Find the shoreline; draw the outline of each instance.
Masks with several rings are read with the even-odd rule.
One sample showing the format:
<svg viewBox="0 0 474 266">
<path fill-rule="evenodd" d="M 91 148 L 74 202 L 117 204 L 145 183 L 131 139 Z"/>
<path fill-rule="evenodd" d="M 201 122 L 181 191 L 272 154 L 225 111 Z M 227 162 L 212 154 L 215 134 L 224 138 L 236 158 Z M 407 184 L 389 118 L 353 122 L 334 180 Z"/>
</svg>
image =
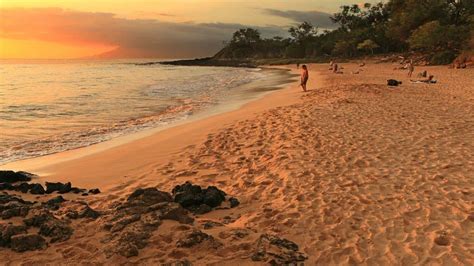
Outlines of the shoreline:
<svg viewBox="0 0 474 266">
<path fill-rule="evenodd" d="M 0 169 L 31 172 L 40 176 L 39 182 L 45 180 L 59 182 L 67 182 L 71 181 L 78 184 L 88 184 L 95 181 L 89 178 L 91 174 L 82 175 L 71 177 L 68 172 L 74 168 L 74 172 L 80 171 L 73 166 L 77 164 L 81 169 L 83 163 L 87 163 L 103 156 L 108 157 L 108 154 L 117 152 L 124 153 L 129 150 L 133 150 L 134 144 L 142 148 L 144 143 L 156 139 L 152 144 L 158 146 L 162 143 L 172 141 L 174 145 L 167 145 L 159 155 L 164 160 L 167 152 L 172 153 L 187 146 L 176 140 L 178 136 L 192 136 L 192 140 L 185 142 L 189 145 L 199 142 L 196 135 L 206 135 L 208 131 L 220 129 L 243 114 L 247 115 L 251 111 L 261 111 L 275 107 L 280 103 L 282 97 L 290 95 L 293 88 L 291 78 L 295 71 L 285 66 L 276 66 L 266 67 L 261 67 L 270 70 L 281 70 L 290 72 L 286 78 L 281 77 L 279 88 L 261 92 L 252 96 L 250 100 L 231 101 L 220 104 L 211 109 L 192 116 L 188 119 L 182 120 L 168 125 L 132 133 L 92 145 L 33 158 L 11 162 L 0 165 Z M 101 184 L 107 184 L 106 187 L 113 186 L 116 181 L 110 180 Z M 250 83 L 242 86 L 249 86 L 258 90 L 259 86 Z M 113 176 L 107 175 L 107 179 L 113 179 Z M 198 130 L 200 134 L 190 133 Z M 226 121 L 220 126 L 214 125 Z M 277 100 L 274 105 L 269 102 Z M 88 160 L 89 156 L 95 159 Z"/>
<path fill-rule="evenodd" d="M 259 70 L 266 73 L 267 77 L 262 80 L 256 80 L 234 87 L 228 92 L 227 98 L 221 98 L 217 104 L 207 106 L 192 112 L 184 117 L 178 117 L 170 122 L 159 125 L 151 126 L 138 130 L 132 130 L 131 132 L 107 139 L 83 146 L 75 147 L 57 152 L 53 152 L 39 156 L 33 157 L 29 157 L 0 163 L 0 169 L 8 169 L 8 167 L 13 165 L 14 169 L 16 169 L 15 165 L 29 165 L 30 162 L 34 162 L 39 159 L 51 156 L 56 154 L 63 158 L 59 162 L 66 160 L 70 160 L 125 144 L 132 141 L 155 134 L 166 129 L 185 124 L 199 121 L 208 117 L 227 112 L 240 108 L 247 103 L 258 99 L 273 91 L 282 89 L 285 85 L 292 82 L 293 76 L 290 70 L 286 69 L 271 67 L 263 67 Z M 51 159 L 55 161 L 54 155 Z"/>
</svg>

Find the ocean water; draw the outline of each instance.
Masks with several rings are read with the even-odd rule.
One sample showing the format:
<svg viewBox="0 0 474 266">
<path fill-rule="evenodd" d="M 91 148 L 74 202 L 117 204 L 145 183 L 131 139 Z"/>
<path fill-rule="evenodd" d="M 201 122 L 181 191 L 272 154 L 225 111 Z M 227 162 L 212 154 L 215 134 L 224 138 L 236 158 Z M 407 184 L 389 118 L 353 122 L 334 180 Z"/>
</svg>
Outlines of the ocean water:
<svg viewBox="0 0 474 266">
<path fill-rule="evenodd" d="M 0 164 L 44 155 L 86 146 L 145 129 L 155 128 L 188 118 L 194 114 L 208 110 L 232 100 L 249 98 L 266 90 L 248 86 L 254 82 L 260 82 L 260 86 L 269 88 L 276 83 L 275 77 L 281 77 L 282 73 L 269 70 L 236 68 L 167 66 L 158 64 L 148 65 L 141 65 L 139 60 L 117 60 L 115 61 L 66 61 L 12 62 L 4 61 L 0 63 Z"/>
</svg>

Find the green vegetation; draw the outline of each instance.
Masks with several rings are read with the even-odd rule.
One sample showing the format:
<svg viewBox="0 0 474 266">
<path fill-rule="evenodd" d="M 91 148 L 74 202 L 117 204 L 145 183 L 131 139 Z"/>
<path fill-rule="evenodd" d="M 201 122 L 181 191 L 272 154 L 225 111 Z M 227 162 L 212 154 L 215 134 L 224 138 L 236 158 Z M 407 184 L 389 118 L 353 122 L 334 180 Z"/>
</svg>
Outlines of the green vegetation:
<svg viewBox="0 0 474 266">
<path fill-rule="evenodd" d="M 225 59 L 262 61 L 266 60 L 281 61 L 289 59 L 315 61 L 333 57 L 346 58 L 378 54 L 415 52 L 428 55 L 431 63 L 436 64 L 443 64 L 450 63 L 458 55 L 464 51 L 474 51 L 474 0 L 391 0 L 386 3 L 342 6 L 339 12 L 333 15 L 331 19 L 338 27 L 333 30 L 320 31 L 317 27 L 305 22 L 289 29 L 289 37 L 262 38 L 258 30 L 248 28 L 239 30 L 235 32 L 231 41 L 213 59 Z"/>
</svg>

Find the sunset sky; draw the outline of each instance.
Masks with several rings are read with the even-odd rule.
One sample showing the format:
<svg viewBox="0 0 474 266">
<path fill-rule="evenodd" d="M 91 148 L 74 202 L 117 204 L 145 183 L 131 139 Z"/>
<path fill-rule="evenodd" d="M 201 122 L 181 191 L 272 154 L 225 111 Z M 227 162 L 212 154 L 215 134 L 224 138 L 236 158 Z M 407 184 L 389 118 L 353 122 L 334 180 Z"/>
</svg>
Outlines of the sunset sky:
<svg viewBox="0 0 474 266">
<path fill-rule="evenodd" d="M 104 58 L 135 57 L 180 58 L 195 57 L 212 55 L 220 49 L 223 41 L 230 39 L 232 33 L 239 28 L 249 26 L 257 28 L 266 36 L 280 35 L 285 36 L 288 27 L 302 21 L 307 20 L 323 28 L 333 27 L 328 18 L 330 14 L 336 12 L 341 5 L 352 4 L 357 2 L 334 0 L 264 0 L 260 1 L 244 0 L 237 1 L 229 0 L 99 0 L 92 1 L 73 0 L 0 0 L 0 58 L 78 58 L 99 55 Z"/>
</svg>

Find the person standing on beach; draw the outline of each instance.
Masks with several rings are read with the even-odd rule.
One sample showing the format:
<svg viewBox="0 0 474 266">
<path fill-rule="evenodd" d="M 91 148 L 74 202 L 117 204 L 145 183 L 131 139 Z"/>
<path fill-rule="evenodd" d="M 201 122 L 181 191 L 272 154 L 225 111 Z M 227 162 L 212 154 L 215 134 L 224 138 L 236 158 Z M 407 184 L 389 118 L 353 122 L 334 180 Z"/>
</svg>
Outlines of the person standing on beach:
<svg viewBox="0 0 474 266">
<path fill-rule="evenodd" d="M 302 65 L 301 80 L 301 87 L 302 87 L 304 92 L 308 91 L 307 90 L 306 85 L 309 78 L 308 70 L 306 65 Z"/>
<path fill-rule="evenodd" d="M 414 71 L 414 69 L 413 60 L 409 60 L 411 61 L 407 64 L 408 73 L 408 77 L 410 77 L 411 78 Z"/>
</svg>

